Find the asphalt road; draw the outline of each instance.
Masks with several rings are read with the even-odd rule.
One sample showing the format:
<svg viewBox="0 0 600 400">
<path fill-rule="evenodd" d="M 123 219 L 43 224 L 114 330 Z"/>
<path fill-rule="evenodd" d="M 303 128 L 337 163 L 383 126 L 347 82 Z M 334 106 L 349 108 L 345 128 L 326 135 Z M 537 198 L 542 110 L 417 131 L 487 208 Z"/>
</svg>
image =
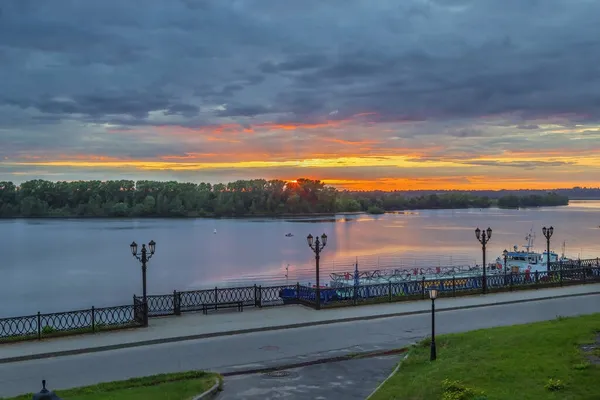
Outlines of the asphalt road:
<svg viewBox="0 0 600 400">
<path fill-rule="evenodd" d="M 217 400 L 269 400 L 282 399 L 305 400 L 324 400 L 337 399 L 352 400 L 364 400 L 388 377 L 403 356 L 395 355 L 360 359 L 316 365 L 280 371 L 284 376 L 273 376 L 266 374 L 257 374 L 227 377 L 224 386 L 224 391 L 217 396 Z"/>
<path fill-rule="evenodd" d="M 118 350 L 4 364 L 0 364 L 0 396 L 11 396 L 38 390 L 42 379 L 47 379 L 50 389 L 61 389 L 154 374 L 199 369 L 223 372 L 303 361 L 357 351 L 395 348 L 407 345 L 428 335 L 430 331 L 430 315 L 425 315 L 406 316 L 292 329 L 164 344 Z M 570 316 L 600 312 L 600 295 L 584 296 L 463 310 L 441 312 L 437 314 L 436 325 L 438 333 L 448 333 L 553 319 L 557 316 Z"/>
</svg>

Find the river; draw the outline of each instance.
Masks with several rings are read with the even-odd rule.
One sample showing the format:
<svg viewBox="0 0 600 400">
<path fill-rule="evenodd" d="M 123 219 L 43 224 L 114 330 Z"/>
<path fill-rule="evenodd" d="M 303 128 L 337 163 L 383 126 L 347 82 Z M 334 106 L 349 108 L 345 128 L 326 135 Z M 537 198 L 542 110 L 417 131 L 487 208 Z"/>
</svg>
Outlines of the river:
<svg viewBox="0 0 600 400">
<path fill-rule="evenodd" d="M 306 235 L 327 233 L 328 241 L 321 258 L 322 281 L 327 282 L 329 272 L 352 270 L 356 258 L 361 270 L 390 267 L 463 265 L 481 263 L 481 248 L 474 235 L 475 227 L 494 229 L 488 247 L 488 261 L 493 261 L 506 248 L 525 244 L 525 237 L 533 226 L 537 238 L 534 246 L 541 251 L 545 246 L 541 226 L 555 226 L 551 249 L 560 253 L 565 242 L 566 256 L 592 258 L 600 256 L 600 201 L 571 201 L 570 206 L 515 210 L 487 209 L 410 211 L 383 215 L 340 215 L 333 217 L 286 219 L 32 219 L 0 220 L 0 317 L 113 305 L 131 303 L 133 293 L 141 294 L 141 265 L 131 255 L 129 245 L 134 240 L 139 244 L 156 240 L 156 253 L 148 265 L 148 293 L 152 294 L 218 286 L 293 282 L 314 283 L 314 255 L 307 245 Z"/>
</svg>

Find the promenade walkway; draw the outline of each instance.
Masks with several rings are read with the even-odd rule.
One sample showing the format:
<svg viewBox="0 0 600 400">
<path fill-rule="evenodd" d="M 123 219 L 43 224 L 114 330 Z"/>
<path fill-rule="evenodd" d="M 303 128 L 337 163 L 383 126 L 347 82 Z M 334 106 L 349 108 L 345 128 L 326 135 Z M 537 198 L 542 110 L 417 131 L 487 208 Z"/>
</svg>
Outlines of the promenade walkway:
<svg viewBox="0 0 600 400">
<path fill-rule="evenodd" d="M 247 308 L 242 312 L 223 310 L 207 315 L 194 313 L 150 319 L 148 328 L 143 328 L 25 342 L 11 343 L 0 345 L 0 363 L 37 358 L 92 352 L 202 338 L 299 327 L 388 317 L 409 314 L 430 312 L 430 301 L 414 301 L 329 309 L 318 311 L 297 305 L 258 309 L 254 308 Z M 452 298 L 445 298 L 436 300 L 436 309 L 440 311 L 537 300 L 560 297 L 593 294 L 600 294 L 600 284 L 591 284 L 566 287 Z"/>
</svg>

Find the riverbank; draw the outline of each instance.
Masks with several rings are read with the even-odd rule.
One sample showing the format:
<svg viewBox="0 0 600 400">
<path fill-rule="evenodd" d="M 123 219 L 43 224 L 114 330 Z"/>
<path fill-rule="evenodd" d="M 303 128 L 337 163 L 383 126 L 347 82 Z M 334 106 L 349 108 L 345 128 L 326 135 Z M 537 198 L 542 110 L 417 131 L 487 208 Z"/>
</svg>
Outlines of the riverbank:
<svg viewBox="0 0 600 400">
<path fill-rule="evenodd" d="M 449 207 L 421 207 L 397 209 L 386 209 L 374 207 L 366 211 L 319 213 L 307 213 L 255 214 L 223 215 L 190 213 L 187 215 L 130 215 L 126 216 L 112 215 L 61 215 L 55 214 L 31 216 L 18 215 L 14 216 L 4 216 L 0 215 L 0 220 L 35 220 L 39 219 L 58 220 L 130 220 L 143 219 L 150 220 L 171 219 L 175 220 L 200 219 L 237 220 L 267 219 L 282 220 L 300 218 L 333 218 L 346 216 L 369 215 L 396 214 L 409 214 L 418 211 L 451 210 L 488 209 L 502 209 L 506 210 L 523 209 L 535 209 L 545 207 L 564 207 L 569 205 L 569 201 L 565 204 L 545 205 L 517 206 L 512 207 L 508 206 L 504 207 L 498 205 L 496 199 L 491 199 L 491 204 L 487 206 Z"/>
<path fill-rule="evenodd" d="M 388 400 L 402 398 L 417 400 L 442 399 L 479 399 L 494 400 L 517 399 L 594 399 L 600 392 L 600 313 L 587 316 L 568 318 L 558 317 L 553 321 L 481 330 L 466 333 L 446 335 L 437 337 L 437 361 L 429 362 L 430 340 L 425 340 L 411 350 L 397 372 L 368 400 Z"/>
<path fill-rule="evenodd" d="M 115 400 L 161 400 L 166 398 L 179 399 L 190 399 L 207 391 L 216 385 L 221 385 L 222 380 L 219 374 L 200 371 L 191 371 L 180 373 L 163 374 L 139 378 L 135 378 L 123 381 L 109 382 L 91 386 L 55 391 L 56 395 L 64 399 L 73 400 L 104 400 L 108 399 Z M 30 400 L 34 394 L 29 393 L 14 397 L 6 398 L 2 400 Z M 51 382 L 47 382 L 48 389 L 52 389 L 50 386 Z"/>
</svg>

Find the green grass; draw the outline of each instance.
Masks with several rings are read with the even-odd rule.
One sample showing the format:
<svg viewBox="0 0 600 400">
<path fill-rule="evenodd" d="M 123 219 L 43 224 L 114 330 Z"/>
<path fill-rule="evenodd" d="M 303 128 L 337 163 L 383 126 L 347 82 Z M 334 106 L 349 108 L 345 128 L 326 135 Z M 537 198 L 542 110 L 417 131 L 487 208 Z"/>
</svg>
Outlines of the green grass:
<svg viewBox="0 0 600 400">
<path fill-rule="evenodd" d="M 64 400 L 186 400 L 207 390 L 213 386 L 219 375 L 200 371 L 191 371 L 182 373 L 163 374 L 140 378 L 136 378 L 124 381 L 118 381 L 60 391 L 55 393 Z M 26 394 L 20 396 L 2 400 L 28 400 L 32 399 L 32 394 Z M 51 389 L 51 381 L 46 385 Z"/>
<path fill-rule="evenodd" d="M 506 400 L 544 400 L 600 400 L 600 365 L 592 364 L 580 347 L 584 344 L 594 344 L 600 331 L 600 314 L 570 318 L 559 317 L 555 320 L 539 323 L 481 330 L 460 334 L 437 336 L 437 361 L 429 362 L 429 339 L 413 347 L 397 373 L 373 396 L 371 400 L 465 400 L 469 399 Z M 459 388 L 472 389 L 473 395 L 444 394 L 443 383 L 446 379 L 446 386 L 452 386 L 457 380 Z M 600 351 L 596 349 L 586 354 L 593 355 Z"/>
</svg>

